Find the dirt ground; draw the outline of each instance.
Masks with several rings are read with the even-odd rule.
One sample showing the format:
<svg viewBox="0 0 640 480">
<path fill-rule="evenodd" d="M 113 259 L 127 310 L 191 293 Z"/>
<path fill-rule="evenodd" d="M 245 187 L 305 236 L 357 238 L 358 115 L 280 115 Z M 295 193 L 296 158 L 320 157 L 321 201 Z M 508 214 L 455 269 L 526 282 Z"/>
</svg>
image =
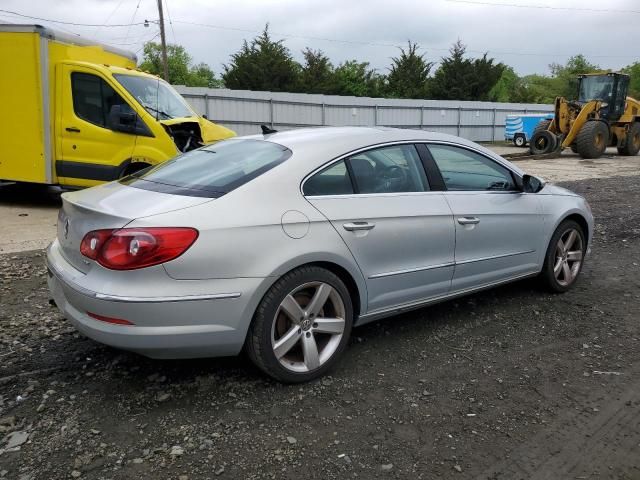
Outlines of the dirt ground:
<svg viewBox="0 0 640 480">
<path fill-rule="evenodd" d="M 155 361 L 102 346 L 77 334 L 49 302 L 42 250 L 0 255 L 0 479 L 232 479 L 455 478 L 506 479 L 640 479 L 640 176 L 617 176 L 562 183 L 588 198 L 597 221 L 592 253 L 575 288 L 565 295 L 552 295 L 538 289 L 534 281 L 525 281 L 399 316 L 356 329 L 344 359 L 329 377 L 304 385 L 282 386 L 262 376 L 244 357 L 187 361 Z"/>
</svg>

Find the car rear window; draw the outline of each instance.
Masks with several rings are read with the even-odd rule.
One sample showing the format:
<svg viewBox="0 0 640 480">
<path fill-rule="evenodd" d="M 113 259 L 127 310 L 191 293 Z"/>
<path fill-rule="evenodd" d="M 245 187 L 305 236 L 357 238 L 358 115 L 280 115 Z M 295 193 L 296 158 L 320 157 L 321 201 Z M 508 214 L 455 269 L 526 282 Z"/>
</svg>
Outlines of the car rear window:
<svg viewBox="0 0 640 480">
<path fill-rule="evenodd" d="M 132 187 L 179 195 L 217 198 L 233 190 L 259 176 L 283 162 L 291 156 L 292 152 L 287 148 L 277 144 L 260 140 L 238 139 L 230 139 L 180 155 L 155 167 L 146 169 L 124 178 L 120 182 Z"/>
</svg>

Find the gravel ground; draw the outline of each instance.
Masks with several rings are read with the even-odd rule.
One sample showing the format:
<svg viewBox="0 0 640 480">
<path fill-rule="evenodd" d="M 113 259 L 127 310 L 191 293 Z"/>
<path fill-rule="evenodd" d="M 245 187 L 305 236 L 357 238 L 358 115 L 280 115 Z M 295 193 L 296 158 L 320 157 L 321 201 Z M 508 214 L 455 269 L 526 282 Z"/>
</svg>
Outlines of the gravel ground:
<svg viewBox="0 0 640 480">
<path fill-rule="evenodd" d="M 77 334 L 48 302 L 42 251 L 0 255 L 0 478 L 27 480 L 80 478 L 91 479 L 330 479 L 337 478 L 640 479 L 640 210 L 640 176 L 585 180 L 565 185 L 587 196 L 597 220 L 593 251 L 574 290 L 564 295 L 551 295 L 538 290 L 534 281 L 527 281 L 416 311 L 356 329 L 349 349 L 332 375 L 307 385 L 283 386 L 265 378 L 243 358 L 184 361 L 155 361 L 102 346 Z"/>
</svg>

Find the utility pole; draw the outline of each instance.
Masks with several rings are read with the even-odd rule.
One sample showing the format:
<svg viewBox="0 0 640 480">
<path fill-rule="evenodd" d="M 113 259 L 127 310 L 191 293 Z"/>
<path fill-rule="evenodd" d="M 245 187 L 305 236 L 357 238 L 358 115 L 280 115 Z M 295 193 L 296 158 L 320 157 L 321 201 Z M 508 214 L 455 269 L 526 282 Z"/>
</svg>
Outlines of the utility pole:
<svg viewBox="0 0 640 480">
<path fill-rule="evenodd" d="M 159 15 L 159 22 L 161 41 L 162 56 L 163 68 L 163 77 L 165 81 L 169 82 L 167 53 L 165 33 L 164 20 L 162 2 L 164 0 L 157 0 Z"/>
</svg>

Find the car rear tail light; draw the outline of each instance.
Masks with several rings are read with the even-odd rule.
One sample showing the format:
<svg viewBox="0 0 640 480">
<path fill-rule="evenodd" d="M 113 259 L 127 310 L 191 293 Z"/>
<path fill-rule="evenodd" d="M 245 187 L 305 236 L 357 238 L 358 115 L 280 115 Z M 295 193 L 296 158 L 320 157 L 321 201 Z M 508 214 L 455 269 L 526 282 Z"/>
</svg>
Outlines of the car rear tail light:
<svg viewBox="0 0 640 480">
<path fill-rule="evenodd" d="M 175 259 L 184 253 L 195 241 L 199 234 L 196 229 L 183 227 L 152 227 L 150 228 L 132 228 L 100 230 L 92 231 L 86 234 L 81 243 L 80 250 L 83 255 L 95 261 L 106 268 L 117 270 L 132 270 L 160 264 Z"/>
<path fill-rule="evenodd" d="M 127 320 L 99 315 L 91 312 L 87 312 L 87 315 L 92 318 L 102 322 L 114 324 L 119 325 L 128 325 L 126 326 L 134 325 L 134 323 Z"/>
</svg>

